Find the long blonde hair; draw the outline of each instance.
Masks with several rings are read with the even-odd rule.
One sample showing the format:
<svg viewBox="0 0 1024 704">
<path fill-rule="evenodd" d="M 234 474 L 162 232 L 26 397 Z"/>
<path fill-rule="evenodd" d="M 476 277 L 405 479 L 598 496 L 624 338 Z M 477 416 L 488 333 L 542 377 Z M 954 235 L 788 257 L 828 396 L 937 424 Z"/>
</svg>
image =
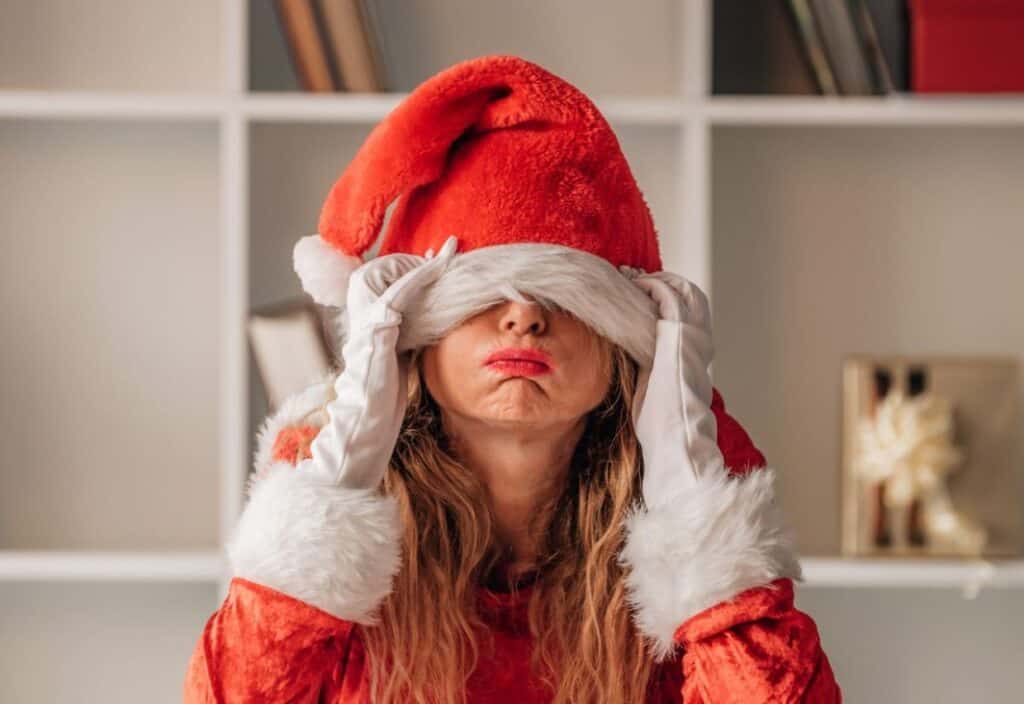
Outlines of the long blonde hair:
<svg viewBox="0 0 1024 704">
<path fill-rule="evenodd" d="M 483 649 L 494 646 L 479 610 L 478 589 L 485 577 L 507 554 L 497 540 L 484 483 L 454 457 L 441 430 L 440 410 L 417 373 L 411 373 L 409 405 L 383 487 L 400 502 L 404 527 L 402 542 L 403 564 L 390 595 L 383 601 L 380 624 L 360 629 L 367 657 L 373 702 L 377 704 L 405 703 L 434 704 L 464 701 L 466 684 Z M 549 686 L 555 704 L 576 704 L 644 701 L 654 664 L 632 622 L 626 596 L 623 569 L 616 560 L 623 538 L 622 526 L 625 515 L 640 495 L 641 455 L 629 420 L 637 366 L 622 349 L 609 343 L 602 352 L 612 380 L 606 398 L 590 413 L 561 495 L 543 512 L 537 578 L 528 602 L 528 621 L 534 644 L 531 666 L 538 680 Z M 413 369 L 419 369 L 418 354 L 414 354 Z"/>
</svg>

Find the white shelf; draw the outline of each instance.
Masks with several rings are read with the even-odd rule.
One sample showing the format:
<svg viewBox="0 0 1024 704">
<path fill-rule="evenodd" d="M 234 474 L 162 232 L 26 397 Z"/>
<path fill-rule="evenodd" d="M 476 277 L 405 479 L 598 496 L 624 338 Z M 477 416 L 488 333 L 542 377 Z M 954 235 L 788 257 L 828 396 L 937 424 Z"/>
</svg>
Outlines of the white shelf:
<svg viewBox="0 0 1024 704">
<path fill-rule="evenodd" d="M 925 588 L 959 588 L 970 591 L 980 588 L 1024 588 L 1024 559 L 963 561 L 930 559 L 914 560 L 905 559 L 815 558 L 801 558 L 805 578 L 804 587 L 856 587 L 877 588 L 896 587 Z"/>
<path fill-rule="evenodd" d="M 318 94 L 314 95 L 299 93 L 253 93 L 244 98 L 241 103 L 242 112 L 252 120 L 259 121 L 292 122 L 315 121 L 319 122 L 360 123 L 378 122 L 406 97 L 405 93 Z"/>
<path fill-rule="evenodd" d="M 120 119 L 193 120 L 210 120 L 218 118 L 223 110 L 224 102 L 216 97 L 158 94 L 50 91 L 0 91 L 0 117 L 9 118 L 97 118 Z"/>
<path fill-rule="evenodd" d="M 212 551 L 180 552 L 29 551 L 0 551 L 0 581 L 105 581 L 128 582 L 201 582 L 218 583 L 226 573 L 226 565 L 221 553 Z"/>
<path fill-rule="evenodd" d="M 1024 126 L 1024 96 L 1007 98 L 895 96 L 891 97 L 718 96 L 692 101 L 670 96 L 607 96 L 594 98 L 597 105 L 611 122 L 625 125 L 676 125 L 689 120 L 707 121 L 714 125 L 761 126 L 811 125 L 860 126 Z M 301 93 L 250 93 L 235 101 L 228 97 L 160 94 L 75 92 L 59 91 L 0 91 L 0 118 L 89 118 L 179 120 L 214 119 L 236 112 L 254 122 L 293 122 L 376 123 L 382 119 L 408 95 L 404 93 L 305 94 Z"/>
<path fill-rule="evenodd" d="M 138 552 L 0 551 L 0 581 L 207 582 L 216 583 L 228 573 L 224 557 L 219 552 Z M 1024 559 L 966 562 L 951 560 L 860 559 L 808 557 L 801 560 L 805 576 L 804 587 L 907 588 L 1024 588 Z"/>
<path fill-rule="evenodd" d="M 185 120 L 217 118 L 235 111 L 254 121 L 295 122 L 378 123 L 406 97 L 407 93 L 312 94 L 294 93 L 252 93 L 240 99 L 183 95 L 46 91 L 0 91 L 0 116 L 11 118 L 85 118 Z M 625 124 L 673 125 L 683 119 L 685 113 L 682 100 L 670 97 L 627 97 L 609 96 L 594 101 L 610 121 Z"/>
<path fill-rule="evenodd" d="M 897 96 L 884 97 L 716 96 L 704 101 L 699 108 L 705 117 L 715 125 L 806 125 L 867 126 L 901 125 L 916 126 L 938 125 L 955 126 L 1024 126 L 1024 97 L 1008 97 L 1004 98 Z"/>
<path fill-rule="evenodd" d="M 608 96 L 594 98 L 594 103 L 610 122 L 634 125 L 671 125 L 687 120 L 693 110 L 688 110 L 683 99 L 674 97 L 629 97 Z"/>
</svg>

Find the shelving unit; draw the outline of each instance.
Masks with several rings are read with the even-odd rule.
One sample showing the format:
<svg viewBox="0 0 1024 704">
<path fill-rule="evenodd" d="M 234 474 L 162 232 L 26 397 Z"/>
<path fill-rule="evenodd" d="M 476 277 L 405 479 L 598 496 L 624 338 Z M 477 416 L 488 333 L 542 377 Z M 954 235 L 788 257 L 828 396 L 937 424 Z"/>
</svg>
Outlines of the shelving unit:
<svg viewBox="0 0 1024 704">
<path fill-rule="evenodd" d="M 10 241 L 0 279 L 9 312 L 2 322 L 4 338 L 18 340 L 0 366 L 6 396 L 19 414 L 4 418 L 2 444 L 18 448 L 0 470 L 0 653 L 32 626 L 13 612 L 42 612 L 44 594 L 81 598 L 81 630 L 101 633 L 116 616 L 99 585 L 134 603 L 183 595 L 165 610 L 153 607 L 153 624 L 194 623 L 137 664 L 138 681 L 179 682 L 202 621 L 217 607 L 228 578 L 222 550 L 239 514 L 256 430 L 265 413 L 242 327 L 249 308 L 301 292 L 289 261 L 295 239 L 312 232 L 323 195 L 368 133 L 408 93 L 307 95 L 286 88 L 265 4 L 232 0 L 176 3 L 173 22 L 164 10 L 105 0 L 85 16 L 73 0 L 47 0 L 13 12 L 0 40 L 0 140 L 6 171 L 0 218 Z M 1024 99 L 710 96 L 711 2 L 660 0 L 629 8 L 610 1 L 589 28 L 575 20 L 596 13 L 588 0 L 544 4 L 531 19 L 499 4 L 382 1 L 382 15 L 397 31 L 391 57 L 407 87 L 461 58 L 487 53 L 519 53 L 566 77 L 591 95 L 615 128 L 659 226 L 666 267 L 698 282 L 715 300 L 717 345 L 716 379 L 730 406 L 779 470 L 782 501 L 797 523 L 809 591 L 820 601 L 836 588 L 1024 588 L 1024 559 L 989 565 L 819 557 L 838 550 L 838 423 L 819 410 L 832 407 L 839 343 L 896 351 L 916 345 L 945 350 L 1024 354 L 1024 331 L 975 329 L 968 310 L 986 301 L 1009 314 L 1024 290 L 1010 263 L 1023 261 Z M 3 60 L 21 57 L 42 19 L 77 29 L 66 63 L 27 71 Z M 0 667 L 25 702 L 39 673 L 21 661 Z M 86 677 L 102 646 L 38 701 L 73 697 L 75 677 Z M 855 293 L 858 265 L 894 283 L 866 297 Z M 932 293 L 955 322 L 928 318 L 918 287 Z M 931 292 L 927 271 L 936 269 L 959 288 Z M 903 314 L 885 309 L 885 294 L 906 295 Z M 958 233 L 964 230 L 991 255 L 976 257 Z M 873 262 L 857 244 L 888 252 L 889 263 Z M 465 42 L 451 42 L 445 22 L 460 22 Z M 622 67 L 627 53 L 650 66 L 640 73 Z M 106 57 L 83 59 L 86 44 Z M 504 13 L 486 30 L 486 12 Z M 163 31 L 155 50 L 144 36 Z"/>
</svg>

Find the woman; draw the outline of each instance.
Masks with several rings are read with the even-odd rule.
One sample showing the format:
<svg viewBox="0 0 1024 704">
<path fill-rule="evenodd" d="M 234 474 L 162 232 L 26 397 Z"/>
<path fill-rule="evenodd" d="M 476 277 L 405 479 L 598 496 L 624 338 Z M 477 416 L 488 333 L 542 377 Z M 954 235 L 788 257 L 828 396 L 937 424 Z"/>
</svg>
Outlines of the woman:
<svg viewBox="0 0 1024 704">
<path fill-rule="evenodd" d="M 801 572 L 772 497 L 773 474 L 710 383 L 710 316 L 704 294 L 683 278 L 663 271 L 651 217 L 609 126 L 586 97 L 557 77 L 518 57 L 492 56 L 461 63 L 425 82 L 376 128 L 328 195 L 316 235 L 299 240 L 295 268 L 315 300 L 343 308 L 342 371 L 289 400 L 262 428 L 250 496 L 229 549 L 234 575 L 226 600 L 206 625 L 189 666 L 184 694 L 187 702 L 821 702 L 842 700 L 812 619 L 794 607 L 792 582 Z M 360 259 L 377 237 L 386 207 L 402 194 L 376 259 Z"/>
</svg>

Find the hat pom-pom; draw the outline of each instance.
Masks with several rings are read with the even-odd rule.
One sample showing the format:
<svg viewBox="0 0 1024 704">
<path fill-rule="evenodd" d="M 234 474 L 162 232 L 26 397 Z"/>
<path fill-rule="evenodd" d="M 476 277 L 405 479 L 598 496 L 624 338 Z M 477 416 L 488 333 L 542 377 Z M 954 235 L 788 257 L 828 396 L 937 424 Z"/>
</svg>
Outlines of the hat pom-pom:
<svg viewBox="0 0 1024 704">
<path fill-rule="evenodd" d="M 293 267 L 301 282 L 304 291 L 310 295 L 316 303 L 341 308 L 346 304 L 348 280 L 352 272 L 364 263 L 360 257 L 345 254 L 329 244 L 318 233 L 300 238 L 293 248 Z"/>
</svg>

